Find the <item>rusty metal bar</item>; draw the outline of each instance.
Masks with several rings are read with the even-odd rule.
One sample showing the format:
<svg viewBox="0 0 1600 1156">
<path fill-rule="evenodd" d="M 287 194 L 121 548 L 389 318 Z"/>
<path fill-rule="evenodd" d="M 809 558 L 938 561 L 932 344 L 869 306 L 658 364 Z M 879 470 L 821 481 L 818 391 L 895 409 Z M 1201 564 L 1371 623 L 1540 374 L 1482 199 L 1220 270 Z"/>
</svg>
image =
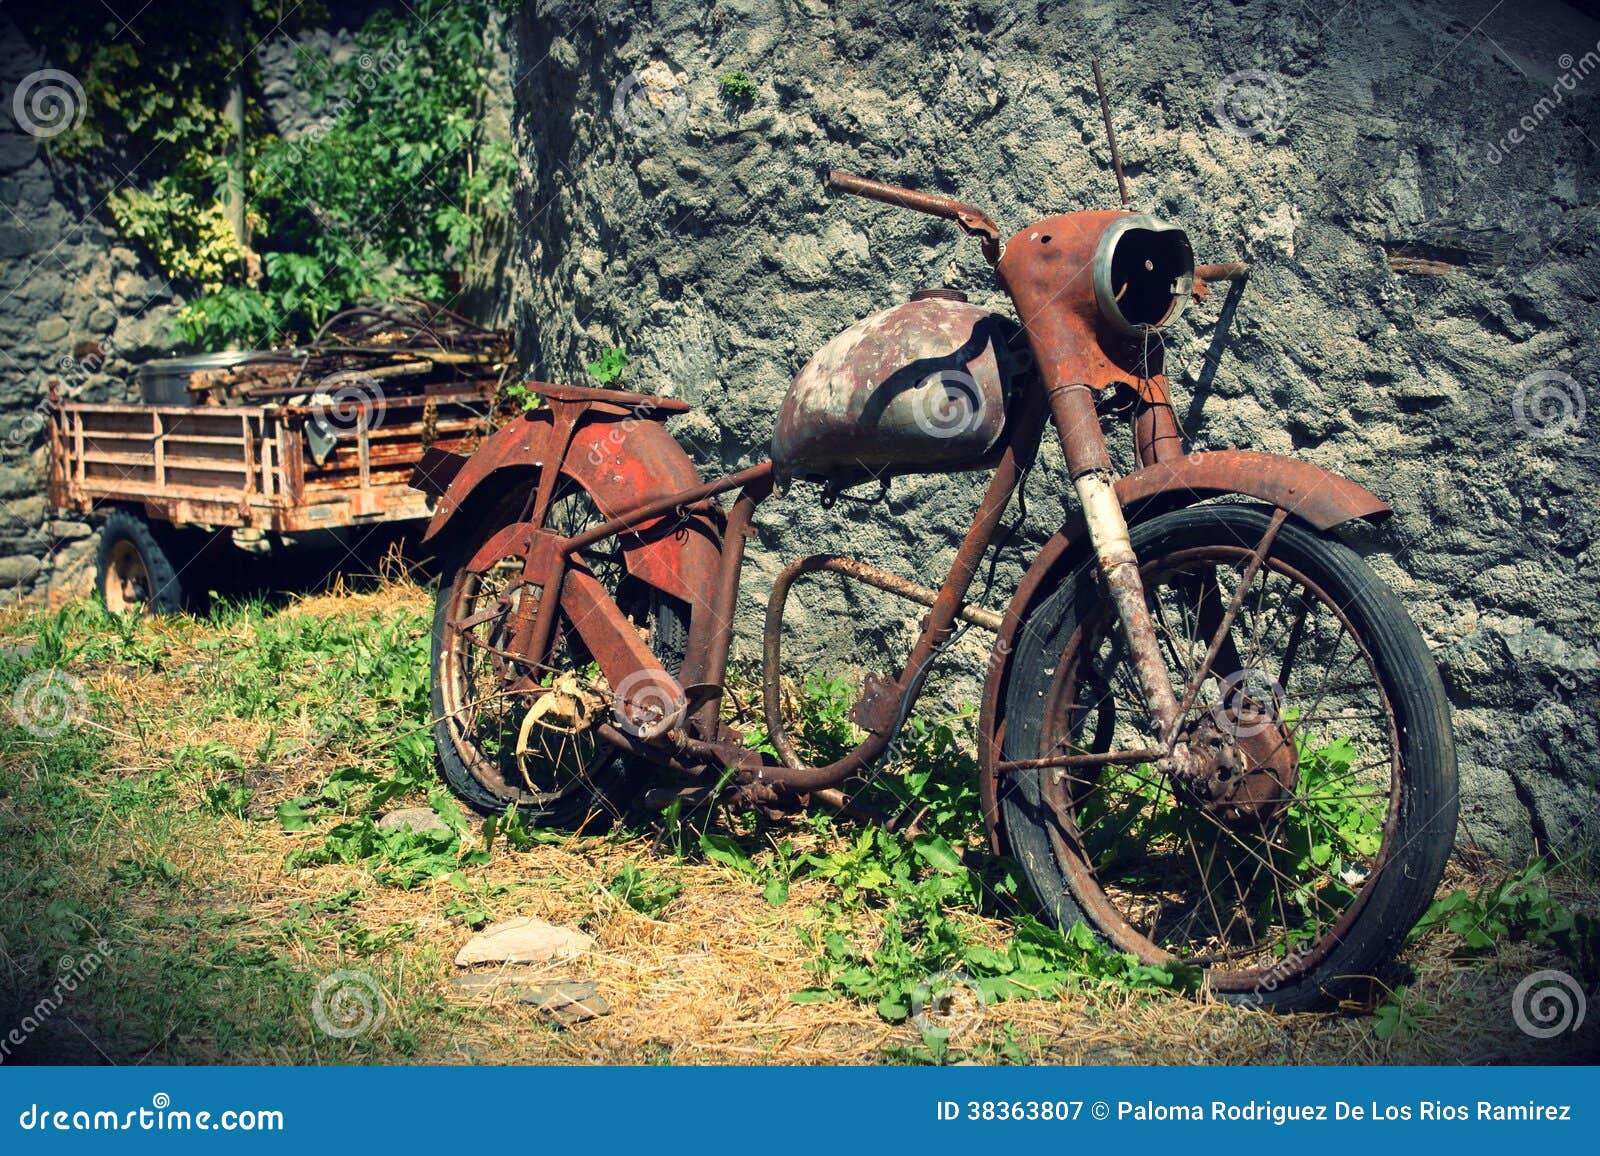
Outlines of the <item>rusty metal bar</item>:
<svg viewBox="0 0 1600 1156">
<path fill-rule="evenodd" d="M 726 523 L 720 569 L 709 615 L 692 618 L 690 628 L 691 637 L 684 666 L 684 681 L 690 685 L 705 685 L 718 688 L 695 709 L 693 721 L 699 735 L 714 738 L 720 734 L 720 708 L 732 635 L 732 622 L 736 607 L 746 544 L 755 509 L 773 492 L 773 478 L 770 472 L 746 486 L 736 501 Z M 702 626 L 699 617 L 706 619 Z"/>
<path fill-rule="evenodd" d="M 1250 265 L 1241 261 L 1198 265 L 1194 268 L 1194 274 L 1197 279 L 1207 282 L 1227 281 L 1232 282 L 1245 280 L 1248 276 Z"/>
<path fill-rule="evenodd" d="M 152 411 L 152 449 L 155 485 L 163 487 L 166 483 L 166 470 L 163 419 L 159 411 Z"/>
<path fill-rule="evenodd" d="M 1107 135 L 1111 159 L 1119 194 L 1120 205 L 1125 210 L 1129 208 L 1130 202 L 1127 190 L 1124 172 L 1099 62 L 1097 57 L 1092 57 L 1091 62 L 1096 91 Z"/>
<path fill-rule="evenodd" d="M 862 561 L 844 556 L 818 554 L 799 560 L 788 568 L 804 573 L 822 570 L 836 573 L 929 608 L 934 607 L 939 595 L 938 591 L 872 566 Z M 963 604 L 957 610 L 955 617 L 992 633 L 998 633 L 1003 617 L 998 612 Z"/>
<path fill-rule="evenodd" d="M 1155 762 L 1165 757 L 1167 753 L 1164 748 L 1147 748 L 1125 751 L 1057 755 L 1030 759 L 1006 761 L 995 764 L 997 774 L 1023 770 L 1112 765 L 1132 765 Z"/>
<path fill-rule="evenodd" d="M 599 541 L 635 529 L 642 523 L 711 497 L 736 489 L 742 488 L 771 477 L 773 469 L 772 462 L 766 462 L 715 481 L 649 500 L 564 542 L 563 554 L 570 556 Z"/>
<path fill-rule="evenodd" d="M 995 469 L 978 509 L 897 682 L 900 709 L 908 713 L 917 700 L 930 659 L 950 635 L 954 620 L 1026 468 L 1034 459 L 1043 418 L 1036 400 L 1019 413 L 1012 438 Z M 892 739 L 892 726 L 876 730 L 868 726 L 867 738 L 852 751 L 828 766 L 762 766 L 755 771 L 756 777 L 801 793 L 836 785 L 868 766 L 886 751 Z M 770 612 L 764 630 L 763 706 L 768 735 L 775 748 L 795 758 L 782 726 L 779 682 L 776 667 L 781 618 L 775 623 Z"/>
<path fill-rule="evenodd" d="M 368 428 L 370 410 L 363 406 L 358 414 L 357 425 L 357 434 L 360 488 L 365 490 L 371 487 L 371 449 Z"/>
<path fill-rule="evenodd" d="M 907 208 L 943 219 L 954 221 L 967 233 L 980 238 L 986 259 L 993 265 L 999 258 L 1001 236 L 998 226 L 986 213 L 970 205 L 945 196 L 920 192 L 832 169 L 824 179 L 825 187 L 898 207 Z"/>
</svg>

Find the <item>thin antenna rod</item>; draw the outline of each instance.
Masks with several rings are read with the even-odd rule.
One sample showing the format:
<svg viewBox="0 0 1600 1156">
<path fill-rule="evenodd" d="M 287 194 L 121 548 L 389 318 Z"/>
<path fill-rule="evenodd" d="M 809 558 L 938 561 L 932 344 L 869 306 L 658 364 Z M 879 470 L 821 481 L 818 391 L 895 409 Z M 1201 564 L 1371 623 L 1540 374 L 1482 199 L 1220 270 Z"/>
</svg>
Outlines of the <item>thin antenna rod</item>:
<svg viewBox="0 0 1600 1156">
<path fill-rule="evenodd" d="M 1096 90 L 1108 140 L 1111 158 L 1118 188 L 1121 207 L 1126 210 L 1130 205 L 1121 159 L 1098 58 L 1091 58 Z"/>
</svg>

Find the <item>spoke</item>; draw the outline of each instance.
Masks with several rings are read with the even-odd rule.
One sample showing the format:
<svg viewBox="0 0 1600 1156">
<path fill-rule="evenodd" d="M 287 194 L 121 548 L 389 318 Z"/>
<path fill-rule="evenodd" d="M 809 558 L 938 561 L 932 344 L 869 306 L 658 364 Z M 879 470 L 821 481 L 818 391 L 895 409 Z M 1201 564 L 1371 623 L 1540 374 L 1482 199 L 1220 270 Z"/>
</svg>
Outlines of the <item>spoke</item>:
<svg viewBox="0 0 1600 1156">
<path fill-rule="evenodd" d="M 1287 695 L 1293 665 L 1302 639 L 1305 622 L 1310 608 L 1306 592 L 1302 588 L 1296 595 L 1297 608 L 1295 618 L 1291 626 L 1277 683 Z"/>
<path fill-rule="evenodd" d="M 1211 911 L 1214 925 L 1220 929 L 1222 922 L 1221 917 L 1217 910 L 1213 897 L 1213 890 L 1209 883 L 1210 875 L 1209 866 L 1202 866 L 1197 849 L 1195 847 L 1193 831 L 1186 831 L 1186 837 L 1198 871 L 1205 900 Z M 1207 864 L 1214 862 L 1217 844 L 1212 842 Z M 1199 905 L 1195 904 L 1192 911 L 1198 913 Z M 1190 921 L 1192 925 L 1193 914 Z"/>
</svg>

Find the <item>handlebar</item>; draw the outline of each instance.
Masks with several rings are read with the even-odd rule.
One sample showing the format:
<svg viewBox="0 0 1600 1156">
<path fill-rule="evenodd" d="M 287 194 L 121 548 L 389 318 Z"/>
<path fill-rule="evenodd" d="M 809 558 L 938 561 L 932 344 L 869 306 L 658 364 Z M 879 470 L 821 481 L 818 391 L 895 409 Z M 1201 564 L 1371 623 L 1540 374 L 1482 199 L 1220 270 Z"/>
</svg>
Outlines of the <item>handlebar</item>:
<svg viewBox="0 0 1600 1156">
<path fill-rule="evenodd" d="M 968 234 L 979 237 L 986 260 L 992 265 L 999 260 L 1001 239 L 998 227 L 986 214 L 972 206 L 949 197 L 917 191 L 836 170 L 830 170 L 824 179 L 824 187 L 955 222 Z M 1242 261 L 1196 266 L 1194 291 L 1197 301 L 1205 298 L 1208 284 L 1220 281 L 1241 282 L 1248 276 L 1249 266 Z"/>
<path fill-rule="evenodd" d="M 986 214 L 972 206 L 944 196 L 919 192 L 832 169 L 823 180 L 825 187 L 898 207 L 907 208 L 956 223 L 969 235 L 979 237 L 986 261 L 992 265 L 999 260 L 1001 236 L 998 227 Z"/>
</svg>

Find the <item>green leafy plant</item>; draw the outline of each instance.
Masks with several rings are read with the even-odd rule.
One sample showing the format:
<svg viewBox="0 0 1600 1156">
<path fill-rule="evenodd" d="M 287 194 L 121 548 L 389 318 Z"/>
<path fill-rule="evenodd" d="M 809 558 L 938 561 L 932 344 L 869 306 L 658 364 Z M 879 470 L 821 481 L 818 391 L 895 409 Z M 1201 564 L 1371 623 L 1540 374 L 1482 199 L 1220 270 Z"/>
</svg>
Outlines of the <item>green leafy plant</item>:
<svg viewBox="0 0 1600 1156">
<path fill-rule="evenodd" d="M 1421 1028 L 1424 1020 L 1434 1014 L 1432 1009 L 1418 997 L 1412 996 L 1408 985 L 1400 985 L 1393 990 L 1384 1002 L 1373 1011 L 1373 1035 L 1379 1040 L 1406 1039 L 1416 1034 Z"/>
<path fill-rule="evenodd" d="M 232 41 L 219 5 L 173 0 L 162 8 L 162 37 L 116 37 L 114 28 L 47 15 L 33 19 L 30 28 L 82 79 L 88 114 L 79 127 L 52 140 L 51 148 L 64 159 L 83 162 L 102 154 L 129 159 L 123 166 L 145 182 L 107 189 L 107 208 L 123 235 L 144 249 L 190 299 L 173 324 L 174 340 L 190 346 L 272 346 L 306 336 L 336 310 L 363 300 L 413 295 L 445 300 L 504 216 L 511 174 L 510 150 L 487 135 L 483 102 L 499 25 L 490 0 L 419 0 L 401 10 L 378 9 L 357 33 L 356 52 L 329 69 L 309 64 L 301 73 L 310 99 L 320 103 L 326 124 L 289 140 L 275 136 L 256 102 L 246 99 L 247 120 L 242 147 L 224 111 L 231 79 L 242 74 L 247 97 L 259 84 L 256 59 Z M 244 49 L 278 32 L 293 32 L 327 19 L 317 4 L 298 5 L 287 14 L 275 0 L 245 0 Z M 250 212 L 242 238 L 235 235 L 222 206 L 234 164 L 240 166 Z"/>
<path fill-rule="evenodd" d="M 621 379 L 628 365 L 626 350 L 620 347 L 606 350 L 598 360 L 587 365 L 587 371 L 592 378 L 602 385 L 610 385 Z"/>
<path fill-rule="evenodd" d="M 723 74 L 719 80 L 720 91 L 724 99 L 732 103 L 747 104 L 753 102 L 758 93 L 757 85 L 745 72 L 736 70 Z"/>
<path fill-rule="evenodd" d="M 652 919 L 660 919 L 666 910 L 682 891 L 681 883 L 661 873 L 644 870 L 632 864 L 627 864 L 611 878 L 605 887 L 607 893 L 633 910 Z"/>
<path fill-rule="evenodd" d="M 1458 888 L 1434 902 L 1409 935 L 1412 943 L 1440 929 L 1458 937 L 1469 954 L 1484 953 L 1505 942 L 1523 941 L 1542 946 L 1553 946 L 1563 951 L 1587 980 L 1600 979 L 1600 919 L 1572 910 L 1554 898 L 1543 881 L 1551 867 L 1547 859 L 1539 858 L 1518 871 L 1473 893 Z"/>
<path fill-rule="evenodd" d="M 543 405 L 543 397 L 523 383 L 517 382 L 505 385 L 502 390 L 503 394 L 508 398 L 514 408 L 523 413 L 533 412 Z"/>
<path fill-rule="evenodd" d="M 157 178 L 150 190 L 133 187 L 119 188 L 107 198 L 106 205 L 122 234 L 144 246 L 169 277 L 196 286 L 207 294 L 220 293 L 229 281 L 259 279 L 259 261 L 254 279 L 248 271 L 256 255 L 236 238 L 219 199 L 203 204 L 172 175 Z"/>
<path fill-rule="evenodd" d="M 1004 905 L 1013 932 L 1004 946 L 994 947 L 977 917 L 993 911 L 996 900 L 1017 890 L 1010 868 L 983 856 L 973 760 L 959 739 L 971 737 L 971 711 L 944 719 L 909 720 L 894 743 L 891 772 L 878 777 L 854 794 L 880 811 L 917 817 L 920 834 L 909 840 L 873 824 L 852 832 L 819 818 L 817 829 L 837 841 L 830 852 L 797 853 L 787 839 L 749 853 L 734 836 L 702 831 L 698 844 L 706 858 L 732 868 L 760 883 L 769 903 L 787 902 L 790 883 L 802 877 L 825 884 L 830 894 L 799 934 L 814 956 L 807 964 L 816 982 L 790 997 L 801 1004 L 844 998 L 872 1003 L 885 1020 L 902 1022 L 919 999 L 927 1001 L 930 976 L 958 972 L 984 1001 L 1049 997 L 1064 989 L 1086 986 L 1193 989 L 1199 982 L 1199 969 L 1178 965 L 1144 967 L 1134 957 L 1109 950 L 1084 926 L 1064 935 Z M 860 740 L 850 716 L 854 693 L 846 681 L 814 675 L 805 680 L 791 707 L 790 737 L 810 762 L 832 761 Z M 927 1037 L 916 1059 L 943 1063 L 948 1038 Z M 746 735 L 750 746 L 771 750 L 769 737 L 757 726 Z M 862 911 L 872 914 L 868 929 L 861 926 Z"/>
</svg>

